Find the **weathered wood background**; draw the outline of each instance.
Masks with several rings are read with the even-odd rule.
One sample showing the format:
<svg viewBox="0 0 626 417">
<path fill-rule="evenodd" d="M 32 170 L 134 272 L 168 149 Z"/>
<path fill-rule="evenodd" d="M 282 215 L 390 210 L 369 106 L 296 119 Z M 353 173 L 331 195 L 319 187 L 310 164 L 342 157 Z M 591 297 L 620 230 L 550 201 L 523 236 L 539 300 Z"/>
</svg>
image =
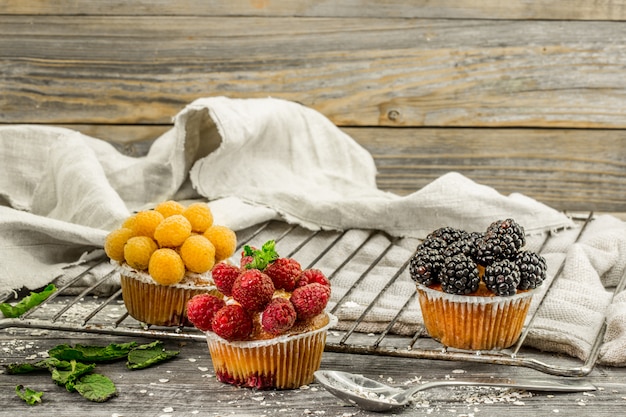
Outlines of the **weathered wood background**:
<svg viewBox="0 0 626 417">
<path fill-rule="evenodd" d="M 447 171 L 455 170 L 504 193 L 521 192 L 561 210 L 626 212 L 626 23 L 626 0 L 403 1 L 354 0 L 344 1 L 267 0 L 107 1 L 44 1 L 0 0 L 0 124 L 35 123 L 65 126 L 131 148 L 139 142 L 155 138 L 171 126 L 171 118 L 193 99 L 206 96 L 255 97 L 273 96 L 297 101 L 320 111 L 372 152 L 379 166 L 379 187 L 401 194 L 413 192 Z"/>
</svg>

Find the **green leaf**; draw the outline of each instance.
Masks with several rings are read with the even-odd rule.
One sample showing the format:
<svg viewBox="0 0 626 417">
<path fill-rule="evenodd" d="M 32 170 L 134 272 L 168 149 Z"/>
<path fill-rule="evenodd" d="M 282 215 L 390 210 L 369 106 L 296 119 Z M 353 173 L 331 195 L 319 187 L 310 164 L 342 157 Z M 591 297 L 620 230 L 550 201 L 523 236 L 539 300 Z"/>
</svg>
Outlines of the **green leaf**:
<svg viewBox="0 0 626 417">
<path fill-rule="evenodd" d="M 40 371 L 51 371 L 55 368 L 62 369 L 69 369 L 71 365 L 68 361 L 62 361 L 56 358 L 47 358 L 37 362 L 31 363 L 16 363 L 5 365 L 8 374 L 15 374 L 13 375 L 30 373 Z"/>
<path fill-rule="evenodd" d="M 96 362 L 102 362 L 118 360 L 126 357 L 131 350 L 137 346 L 137 342 L 128 342 L 130 343 L 118 344 L 113 343 L 106 346 L 86 346 L 78 344 L 73 347 L 66 344 L 56 346 L 49 350 L 48 354 L 52 357 L 62 360 L 74 360 L 85 363 Z"/>
<path fill-rule="evenodd" d="M 15 318 L 19 317 L 31 309 L 42 303 L 44 301 L 53 293 L 57 291 L 55 284 L 50 284 L 39 292 L 32 292 L 14 305 L 7 303 L 0 304 L 0 310 L 6 318 Z"/>
<path fill-rule="evenodd" d="M 23 400 L 29 405 L 35 405 L 42 402 L 43 392 L 35 391 L 27 387 L 21 385 L 17 385 L 15 389 L 17 396 Z"/>
<path fill-rule="evenodd" d="M 179 351 L 166 351 L 163 346 L 163 342 L 156 341 L 149 344 L 139 346 L 131 351 L 128 356 L 127 368 L 135 370 L 138 369 L 143 369 L 153 365 L 170 359 L 179 354 Z"/>
<path fill-rule="evenodd" d="M 255 269 L 264 270 L 268 264 L 274 261 L 279 258 L 279 254 L 277 252 L 275 248 L 275 240 L 270 240 L 263 244 L 261 250 L 254 249 L 247 245 L 244 246 L 244 254 L 248 256 L 252 256 L 254 257 L 253 261 L 247 264 L 246 267 L 248 269 Z"/>
<path fill-rule="evenodd" d="M 85 398 L 91 401 L 98 402 L 104 402 L 117 395 L 116 387 L 112 380 L 105 376 L 100 374 L 92 373 L 94 374 L 89 374 L 83 377 L 75 384 L 75 388 L 78 393 Z"/>
<path fill-rule="evenodd" d="M 8 374 L 24 374 L 32 372 L 48 370 L 51 374 L 52 380 L 57 384 L 63 386 L 70 392 L 79 392 L 82 396 L 91 401 L 100 402 L 106 401 L 117 394 L 115 385 L 108 377 L 92 372 L 96 366 L 96 362 L 109 361 L 126 357 L 128 369 L 142 369 L 174 357 L 180 353 L 176 351 L 166 351 L 162 342 L 156 341 L 151 343 L 138 346 L 136 342 L 131 342 L 123 344 L 110 344 L 106 346 L 90 346 L 76 345 L 72 347 L 66 344 L 58 345 L 49 351 L 50 357 L 36 362 L 5 365 Z M 20 387 L 18 395 L 31 397 L 31 393 L 26 390 L 23 394 Z"/>
<path fill-rule="evenodd" d="M 96 366 L 96 364 L 86 364 L 72 360 L 69 369 L 53 369 L 51 373 L 52 379 L 54 382 L 65 387 L 70 392 L 74 392 L 76 383 L 82 376 L 91 372 Z"/>
</svg>

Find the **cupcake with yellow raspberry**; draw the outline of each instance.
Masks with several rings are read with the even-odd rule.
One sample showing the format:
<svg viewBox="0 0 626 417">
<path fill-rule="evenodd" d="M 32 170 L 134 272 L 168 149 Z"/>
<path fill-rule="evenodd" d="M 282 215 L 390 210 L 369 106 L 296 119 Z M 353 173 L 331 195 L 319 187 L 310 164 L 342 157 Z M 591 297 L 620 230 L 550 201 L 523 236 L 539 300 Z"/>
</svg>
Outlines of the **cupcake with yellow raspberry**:
<svg viewBox="0 0 626 417">
<path fill-rule="evenodd" d="M 208 293 L 221 296 L 211 276 L 211 271 L 216 263 L 233 255 L 236 247 L 236 234 L 227 227 L 215 224 L 209 205 L 200 201 L 186 206 L 170 199 L 157 205 L 154 209 L 137 212 L 124 221 L 121 227 L 109 233 L 105 239 L 104 250 L 119 271 L 123 299 L 129 314 L 138 321 L 155 326 L 178 326 L 189 324 L 186 318 L 186 304 L 193 296 Z M 221 231 L 218 237 L 205 236 L 206 231 L 215 227 Z"/>
<path fill-rule="evenodd" d="M 275 252 L 275 241 L 267 241 L 259 251 L 246 246 L 242 255 L 243 267 L 224 262 L 217 263 L 212 273 L 217 287 L 223 296 L 204 294 L 193 297 L 188 303 L 187 314 L 192 324 L 205 333 L 216 377 L 222 382 L 239 386 L 260 389 L 274 388 L 281 389 L 294 389 L 313 381 L 313 373 L 319 368 L 328 330 L 337 323 L 337 319 L 325 311 L 331 293 L 330 282 L 319 269 L 303 269 L 297 261 L 291 258 L 282 258 Z"/>
</svg>

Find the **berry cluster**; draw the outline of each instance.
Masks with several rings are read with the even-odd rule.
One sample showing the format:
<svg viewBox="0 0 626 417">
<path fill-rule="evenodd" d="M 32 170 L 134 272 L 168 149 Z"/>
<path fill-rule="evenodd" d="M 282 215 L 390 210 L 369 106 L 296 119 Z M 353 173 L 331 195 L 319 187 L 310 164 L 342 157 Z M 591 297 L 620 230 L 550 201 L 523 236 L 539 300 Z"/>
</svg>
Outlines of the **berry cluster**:
<svg viewBox="0 0 626 417">
<path fill-rule="evenodd" d="M 545 279 L 547 266 L 544 258 L 537 253 L 522 249 L 526 243 L 524 229 L 512 219 L 494 221 L 483 233 L 469 232 L 449 227 L 443 227 L 432 232 L 418 246 L 410 261 L 409 268 L 410 275 L 413 280 L 426 286 L 433 286 L 439 284 L 444 292 L 463 295 L 475 293 L 482 283 L 493 293 L 500 296 L 510 296 L 516 294 L 518 290 L 526 290 L 535 288 L 541 285 Z"/>
<path fill-rule="evenodd" d="M 212 269 L 215 263 L 232 256 L 236 247 L 236 234 L 225 226 L 214 224 L 213 214 L 206 203 L 199 202 L 184 206 L 172 199 L 158 204 L 153 210 L 142 210 L 129 217 L 121 226 L 108 234 L 104 243 L 104 249 L 109 258 L 120 263 L 124 262 L 134 269 L 148 272 L 155 282 L 162 285 L 171 285 L 180 282 L 188 271 L 195 273 L 203 273 Z"/>
<path fill-rule="evenodd" d="M 269 338 L 285 333 L 292 329 L 297 322 L 304 322 L 322 313 L 327 305 L 331 292 L 329 279 L 318 269 L 303 269 L 295 259 L 280 257 L 275 250 L 275 241 L 269 240 L 260 250 L 245 246 L 239 265 L 223 262 L 216 264 L 212 271 L 212 276 L 217 288 L 224 296 L 223 298 L 207 294 L 196 295 L 187 304 L 187 317 L 196 328 L 203 331 L 212 331 L 221 337 L 229 341 Z"/>
</svg>

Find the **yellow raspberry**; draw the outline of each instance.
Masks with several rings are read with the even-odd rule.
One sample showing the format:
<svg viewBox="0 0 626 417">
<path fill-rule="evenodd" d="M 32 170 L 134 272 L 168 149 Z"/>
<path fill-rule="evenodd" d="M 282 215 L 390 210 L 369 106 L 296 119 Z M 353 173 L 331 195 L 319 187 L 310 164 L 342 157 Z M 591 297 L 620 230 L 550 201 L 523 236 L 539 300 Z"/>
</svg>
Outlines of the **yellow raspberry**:
<svg viewBox="0 0 626 417">
<path fill-rule="evenodd" d="M 144 270 L 148 268 L 150 257 L 158 248 L 156 242 L 148 236 L 135 236 L 128 239 L 124 248 L 124 258 L 128 265 L 138 270 Z"/>
<path fill-rule="evenodd" d="M 173 248 L 182 245 L 185 240 L 191 235 L 192 229 L 191 223 L 183 215 L 173 215 L 164 219 L 157 227 L 154 234 L 156 240 L 161 247 L 168 247 Z"/>
<path fill-rule="evenodd" d="M 215 250 L 215 254 L 216 262 L 219 262 L 228 258 L 233 255 L 236 249 L 237 239 L 235 232 L 226 226 L 218 225 L 213 225 L 206 230 L 203 235 L 213 243 Z"/>
<path fill-rule="evenodd" d="M 104 244 L 104 248 L 105 252 L 110 259 L 120 262 L 124 262 L 124 247 L 127 241 L 132 237 L 133 237 L 134 231 L 128 228 L 119 228 L 111 232 L 106 236 Z"/>
<path fill-rule="evenodd" d="M 202 235 L 193 235 L 187 238 L 180 248 L 180 255 L 185 265 L 188 270 L 197 273 L 203 273 L 210 270 L 215 263 L 215 248 L 211 242 L 207 238 Z"/>
<path fill-rule="evenodd" d="M 182 214 L 191 222 L 193 231 L 198 233 L 202 233 L 213 224 L 213 216 L 210 208 L 207 204 L 202 202 L 193 203 L 186 207 Z"/>
<path fill-rule="evenodd" d="M 166 218 L 170 216 L 178 214 L 182 214 L 185 208 L 182 204 L 173 200 L 169 200 L 158 204 L 154 209 L 159 212 Z"/>
<path fill-rule="evenodd" d="M 133 229 L 136 236 L 147 236 L 154 239 L 154 233 L 156 228 L 164 219 L 162 214 L 154 210 L 144 210 L 136 213 L 134 221 L 134 225 Z"/>
<path fill-rule="evenodd" d="M 154 281 L 161 285 L 172 285 L 181 281 L 185 274 L 185 266 L 179 254 L 175 250 L 168 248 L 162 248 L 156 250 L 152 255 L 149 262 L 149 266 L 148 270 L 150 275 Z"/>
<path fill-rule="evenodd" d="M 135 219 L 136 221 L 135 215 L 131 215 L 122 223 L 121 228 L 126 228 L 130 229 L 134 231 L 135 225 Z"/>
</svg>

